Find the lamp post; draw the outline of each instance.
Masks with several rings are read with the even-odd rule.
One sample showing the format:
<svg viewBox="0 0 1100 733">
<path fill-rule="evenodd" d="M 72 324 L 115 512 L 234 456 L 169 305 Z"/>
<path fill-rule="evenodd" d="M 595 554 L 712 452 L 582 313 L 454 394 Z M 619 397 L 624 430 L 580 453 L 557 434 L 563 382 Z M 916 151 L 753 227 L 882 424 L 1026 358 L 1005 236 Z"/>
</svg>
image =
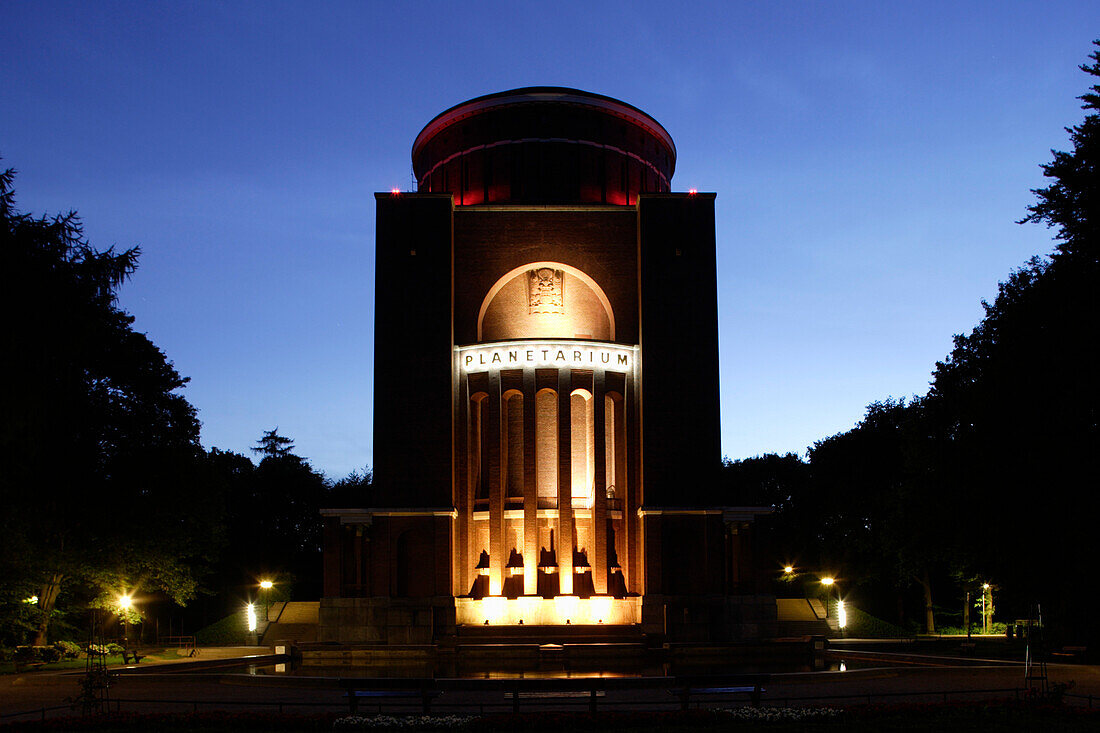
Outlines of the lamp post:
<svg viewBox="0 0 1100 733">
<path fill-rule="evenodd" d="M 832 576 L 821 577 L 820 582 L 826 589 L 826 617 L 829 617 L 829 603 L 831 599 L 831 587 L 835 584 L 835 580 Z"/>
<path fill-rule="evenodd" d="M 132 596 L 128 594 L 121 594 L 118 599 L 119 615 L 123 621 L 123 633 L 124 641 L 128 646 L 131 629 L 129 613 L 133 606 Z"/>
<path fill-rule="evenodd" d="M 269 620 L 268 616 L 269 604 L 269 594 L 274 584 L 271 580 L 265 579 L 260 581 L 259 585 L 264 601 L 264 614 L 263 618 L 266 632 L 266 627 Z"/>
<path fill-rule="evenodd" d="M 828 605 L 831 598 L 831 594 L 830 589 L 835 585 L 837 589 L 837 628 L 841 630 L 845 628 L 846 624 L 846 609 L 843 601 L 840 596 L 839 587 L 835 578 L 831 576 L 825 576 L 820 579 L 820 583 L 826 587 L 826 618 L 829 614 Z"/>
<path fill-rule="evenodd" d="M 990 630 L 991 622 L 989 610 L 991 606 L 991 587 L 989 583 L 982 583 L 982 612 L 983 634 L 989 634 Z M 989 598 L 989 603 L 987 607 L 987 595 Z"/>
</svg>

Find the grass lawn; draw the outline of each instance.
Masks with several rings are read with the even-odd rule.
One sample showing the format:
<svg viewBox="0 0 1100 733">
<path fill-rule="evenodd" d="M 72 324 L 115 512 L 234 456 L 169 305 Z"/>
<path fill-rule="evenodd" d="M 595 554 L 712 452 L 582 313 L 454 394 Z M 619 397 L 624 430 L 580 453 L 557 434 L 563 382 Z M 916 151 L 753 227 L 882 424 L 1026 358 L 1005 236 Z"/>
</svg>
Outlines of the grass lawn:
<svg viewBox="0 0 1100 733">
<path fill-rule="evenodd" d="M 83 670 L 86 666 L 87 660 L 83 658 L 77 659 L 65 660 L 43 664 L 30 668 L 24 671 L 57 670 Z M 15 662 L 10 661 L 6 662 L 0 662 L 0 675 L 15 674 L 17 673 Z M 119 655 L 105 657 L 108 665 L 121 665 L 123 662 L 123 657 Z"/>
</svg>

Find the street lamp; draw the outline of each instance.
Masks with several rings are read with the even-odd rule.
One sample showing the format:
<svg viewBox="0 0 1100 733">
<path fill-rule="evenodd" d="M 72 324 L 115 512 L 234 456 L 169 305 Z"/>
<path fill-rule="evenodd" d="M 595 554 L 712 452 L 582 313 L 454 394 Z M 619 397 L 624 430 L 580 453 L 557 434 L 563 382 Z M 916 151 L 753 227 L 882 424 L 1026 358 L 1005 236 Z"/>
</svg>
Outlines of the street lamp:
<svg viewBox="0 0 1100 733">
<path fill-rule="evenodd" d="M 983 593 L 982 598 L 982 608 L 983 634 L 988 634 L 990 631 L 991 621 L 989 612 L 991 609 L 991 587 L 989 583 L 983 583 L 982 586 Z M 987 595 L 989 598 L 989 607 L 987 607 Z"/>
<path fill-rule="evenodd" d="M 837 586 L 837 597 L 838 601 L 837 614 L 837 625 L 839 629 L 843 629 L 846 625 L 846 609 L 843 601 L 840 597 L 839 586 Z M 826 587 L 826 617 L 828 617 L 828 604 L 831 599 L 830 589 L 836 584 L 836 579 L 830 576 L 825 576 L 820 579 L 820 583 Z"/>
<path fill-rule="evenodd" d="M 265 631 L 268 620 L 269 606 L 269 594 L 274 584 L 270 579 L 265 579 L 260 581 L 259 586 L 261 590 L 264 601 L 264 611 Z"/>
<path fill-rule="evenodd" d="M 131 624 L 129 611 L 133 608 L 133 600 L 131 594 L 121 594 L 117 600 L 119 611 L 119 615 L 123 622 L 123 630 L 124 640 L 128 645 L 129 641 Z"/>
</svg>

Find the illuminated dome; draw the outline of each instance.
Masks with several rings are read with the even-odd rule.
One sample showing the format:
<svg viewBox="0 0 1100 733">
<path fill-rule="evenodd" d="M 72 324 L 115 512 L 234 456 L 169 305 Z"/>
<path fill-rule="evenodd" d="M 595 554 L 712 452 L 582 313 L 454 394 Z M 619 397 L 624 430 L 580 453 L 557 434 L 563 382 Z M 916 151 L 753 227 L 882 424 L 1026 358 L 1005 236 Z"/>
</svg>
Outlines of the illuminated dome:
<svg viewBox="0 0 1100 733">
<path fill-rule="evenodd" d="M 478 97 L 448 109 L 429 122 L 413 142 L 412 157 L 419 193 L 453 193 L 456 206 L 495 203 L 530 203 L 553 204 L 583 203 L 633 205 L 639 193 L 669 193 L 677 151 L 670 135 L 657 121 L 637 108 L 613 98 L 579 90 L 559 87 L 529 87 Z"/>
</svg>

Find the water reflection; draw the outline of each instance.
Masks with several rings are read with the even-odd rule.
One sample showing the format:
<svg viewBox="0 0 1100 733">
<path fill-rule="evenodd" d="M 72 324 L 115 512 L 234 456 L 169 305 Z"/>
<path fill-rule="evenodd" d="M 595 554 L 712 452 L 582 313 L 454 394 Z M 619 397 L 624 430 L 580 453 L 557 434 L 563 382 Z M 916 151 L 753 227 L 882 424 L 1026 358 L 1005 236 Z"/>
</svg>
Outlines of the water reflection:
<svg viewBox="0 0 1100 733">
<path fill-rule="evenodd" d="M 685 675 L 711 675 L 810 672 L 842 672 L 861 666 L 857 663 L 817 658 L 803 662 L 789 659 L 761 660 L 703 660 L 652 662 L 636 660 L 575 660 L 533 664 L 528 660 L 457 661 L 447 660 L 416 662 L 360 664 L 309 664 L 296 660 L 291 664 L 252 665 L 229 671 L 253 675 L 275 675 L 334 678 L 438 678 L 481 679 L 558 679 L 667 677 Z"/>
</svg>

